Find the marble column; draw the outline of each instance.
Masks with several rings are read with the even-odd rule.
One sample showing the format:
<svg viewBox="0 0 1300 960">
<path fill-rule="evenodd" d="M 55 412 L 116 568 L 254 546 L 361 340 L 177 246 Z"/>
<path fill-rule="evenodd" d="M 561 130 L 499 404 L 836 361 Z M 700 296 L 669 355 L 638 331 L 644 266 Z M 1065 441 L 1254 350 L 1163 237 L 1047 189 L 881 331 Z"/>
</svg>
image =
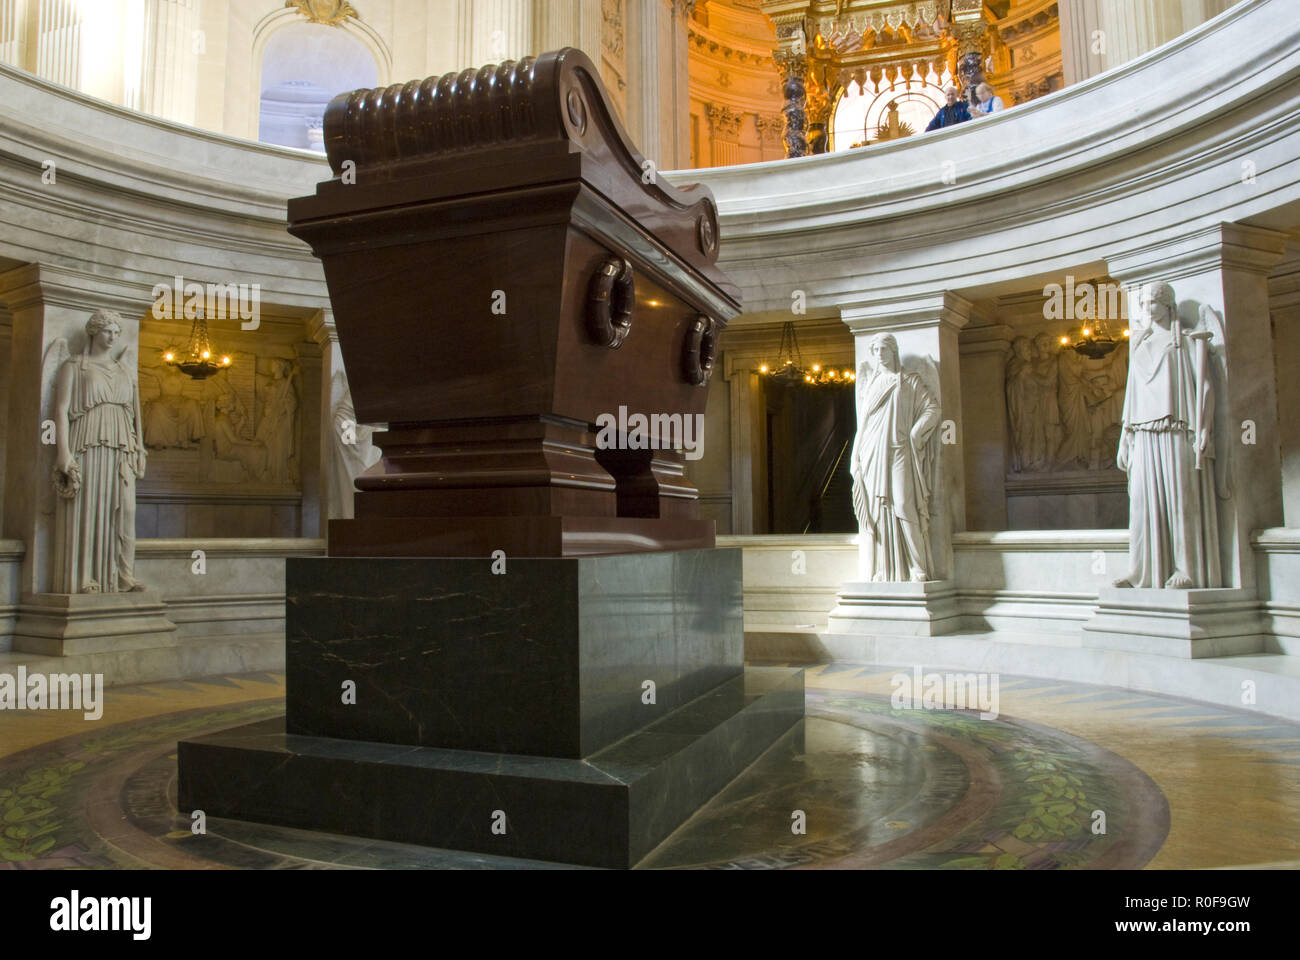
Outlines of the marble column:
<svg viewBox="0 0 1300 960">
<path fill-rule="evenodd" d="M 0 61 L 21 69 L 26 69 L 27 41 L 27 23 L 29 0 L 0 0 Z"/>
<path fill-rule="evenodd" d="M 628 74 L 628 127 L 639 150 L 660 169 L 682 168 L 689 164 L 689 85 L 686 18 L 689 5 L 676 0 L 641 0 L 628 4 L 627 62 Z"/>
<path fill-rule="evenodd" d="M 8 412 L 8 385 L 11 372 L 12 314 L 4 303 L 0 301 L 0 371 L 5 379 L 5 387 L 0 390 L 0 412 Z M 8 416 L 0 416 L 0 539 L 4 539 L 5 495 L 5 483 L 8 440 Z"/>
<path fill-rule="evenodd" d="M 329 437 L 323 426 L 322 405 L 328 398 L 329 381 L 322 376 L 322 348 L 317 342 L 306 341 L 293 344 L 298 366 L 302 395 L 299 408 L 301 412 L 299 471 L 301 487 L 301 536 L 305 538 L 321 538 L 327 514 L 323 464 L 324 451 L 328 450 Z"/>
<path fill-rule="evenodd" d="M 754 428 L 763 422 L 761 408 L 762 396 L 754 363 L 748 358 L 738 358 L 728 351 L 724 356 L 725 380 L 730 391 L 729 400 L 730 421 L 729 428 L 732 495 L 732 535 L 754 535 L 756 509 L 761 507 L 766 515 L 766 503 L 755 483 L 758 473 L 754 468 L 756 463 L 763 464 L 766 459 L 766 438 L 762 431 Z"/>
<path fill-rule="evenodd" d="M 1007 359 L 1013 337 L 1013 329 L 1006 324 L 988 323 L 963 329 L 960 336 L 961 379 L 964 443 L 964 476 L 966 495 L 966 530 L 1007 530 L 1006 476 L 1009 464 L 1009 433 L 1005 384 Z"/>
<path fill-rule="evenodd" d="M 197 77 L 200 57 L 193 52 L 193 33 L 199 26 L 198 0 L 148 0 L 145 6 L 146 42 L 140 78 L 126 78 L 139 84 L 139 104 L 126 104 L 144 112 L 175 122 L 192 124 L 195 118 Z"/>
<path fill-rule="evenodd" d="M 1256 530 L 1282 526 L 1284 514 L 1277 371 L 1269 312 L 1269 274 L 1284 255 L 1286 234 L 1233 224 L 1222 224 L 1107 260 L 1109 275 L 1127 285 L 1131 296 L 1144 284 L 1160 280 L 1173 286 L 1183 327 L 1206 328 L 1212 333 L 1210 375 L 1215 391 L 1214 430 L 1229 497 L 1217 501 L 1222 586 L 1216 588 L 1174 589 L 1103 588 L 1096 616 L 1084 626 L 1086 645 L 1195 658 L 1262 651 L 1265 635 L 1259 618 L 1256 561 L 1250 538 Z"/>
<path fill-rule="evenodd" d="M 944 292 L 842 309 L 842 317 L 855 335 L 857 377 L 861 380 L 870 342 L 876 334 L 889 333 L 897 340 L 903 372 L 916 374 L 940 405 L 940 421 L 936 430 L 938 459 L 929 506 L 929 534 L 933 568 L 927 582 L 847 583 L 840 588 L 838 603 L 829 618 L 829 633 L 926 636 L 952 632 L 958 625 L 952 546 L 953 533 L 966 529 L 966 510 L 961 362 L 958 335 L 971 318 L 974 305 L 954 293 Z"/>
<path fill-rule="evenodd" d="M 7 380 L 4 537 L 23 541 L 26 548 L 20 575 L 21 600 L 12 649 L 50 656 L 174 644 L 176 627 L 167 619 L 160 595 L 154 590 L 132 593 L 57 595 L 49 593 L 53 582 L 55 506 L 51 477 L 54 463 L 52 404 L 57 340 L 64 339 L 73 353 L 85 348 L 85 323 L 94 310 L 107 307 L 120 313 L 125 323 L 113 355 L 124 350 L 127 359 L 137 357 L 140 319 L 153 303 L 149 287 L 113 281 L 75 269 L 45 264 L 29 264 L 0 274 L 0 299 L 13 317 Z"/>
<path fill-rule="evenodd" d="M 1059 0 L 1064 81 L 1067 86 L 1125 63 L 1173 39 L 1226 9 L 1232 0 L 1182 0 L 1176 3 L 1169 0 Z"/>
<path fill-rule="evenodd" d="M 1291 415 L 1279 417 L 1279 443 L 1282 474 L 1282 488 L 1284 527 L 1300 529 L 1300 417 L 1294 414 L 1300 410 L 1300 252 L 1295 252 L 1292 258 L 1277 269 L 1269 281 L 1269 307 L 1272 323 L 1277 383 L 1277 405 L 1279 411 L 1290 411 Z"/>
<path fill-rule="evenodd" d="M 81 83 L 81 58 L 83 9 L 73 0 L 36 0 L 28 3 L 28 61 L 37 75 L 44 79 L 78 90 Z"/>
<path fill-rule="evenodd" d="M 534 48 L 534 5 L 532 0 L 463 0 L 461 16 L 462 34 L 461 44 L 464 54 L 460 62 L 465 66 L 478 66 L 510 59 L 516 60 L 543 52 Z"/>
<path fill-rule="evenodd" d="M 601 0 L 535 0 L 534 14 L 538 51 L 550 51 L 572 46 L 582 50 L 597 64 L 601 53 Z"/>
</svg>

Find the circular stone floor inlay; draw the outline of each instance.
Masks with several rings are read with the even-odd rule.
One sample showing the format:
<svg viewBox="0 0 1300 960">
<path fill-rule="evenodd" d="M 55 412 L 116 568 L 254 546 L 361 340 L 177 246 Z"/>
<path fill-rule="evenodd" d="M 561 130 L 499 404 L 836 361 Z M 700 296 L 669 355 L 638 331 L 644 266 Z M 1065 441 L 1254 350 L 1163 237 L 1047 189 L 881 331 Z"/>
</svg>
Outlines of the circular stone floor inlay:
<svg viewBox="0 0 1300 960">
<path fill-rule="evenodd" d="M 1169 830 L 1169 804 L 1149 777 L 1128 761 L 1076 736 L 1010 716 L 981 720 L 975 711 L 895 710 L 881 693 L 835 688 L 825 676 L 807 695 L 807 717 L 641 862 L 638 867 L 739 869 L 842 868 L 1046 869 L 1074 867 L 1131 868 L 1143 866 L 1160 848 Z M 176 741 L 282 713 L 282 698 L 148 717 L 48 743 L 0 760 L 0 868 L 45 868 L 537 868 L 549 864 L 209 818 L 205 836 L 192 833 L 190 815 L 176 809 Z M 1105 814 L 1105 832 L 1099 832 L 1097 811 Z"/>
</svg>

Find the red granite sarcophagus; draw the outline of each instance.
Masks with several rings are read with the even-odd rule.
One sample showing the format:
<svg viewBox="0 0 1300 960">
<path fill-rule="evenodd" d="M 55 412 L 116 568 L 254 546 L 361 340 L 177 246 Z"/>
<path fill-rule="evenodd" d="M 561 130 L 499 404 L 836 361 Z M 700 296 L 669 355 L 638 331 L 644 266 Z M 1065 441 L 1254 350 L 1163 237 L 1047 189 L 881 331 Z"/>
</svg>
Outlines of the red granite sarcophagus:
<svg viewBox="0 0 1300 960">
<path fill-rule="evenodd" d="M 513 556 L 572 556 L 713 546 L 713 522 L 697 518 L 697 492 L 687 480 L 671 434 L 687 418 L 703 414 L 720 331 L 740 309 L 737 290 L 717 269 L 718 225 L 715 203 L 704 187 L 674 188 L 634 149 L 608 103 L 596 70 L 584 53 L 570 50 L 334 98 L 325 115 L 325 143 L 334 178 L 319 185 L 316 195 L 290 201 L 290 231 L 309 243 L 323 264 L 358 420 L 388 425 L 376 438 L 384 458 L 357 481 L 355 520 L 330 521 L 329 553 L 338 556 L 485 556 L 498 548 Z M 640 426 L 646 430 L 597 434 L 596 425 L 611 419 Z"/>
</svg>

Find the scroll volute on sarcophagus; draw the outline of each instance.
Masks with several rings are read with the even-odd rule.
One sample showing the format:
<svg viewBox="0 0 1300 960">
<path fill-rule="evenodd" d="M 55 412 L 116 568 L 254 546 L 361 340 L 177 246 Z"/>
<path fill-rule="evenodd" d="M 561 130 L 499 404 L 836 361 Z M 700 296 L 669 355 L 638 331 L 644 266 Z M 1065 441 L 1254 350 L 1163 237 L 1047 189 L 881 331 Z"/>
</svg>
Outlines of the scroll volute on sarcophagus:
<svg viewBox="0 0 1300 960">
<path fill-rule="evenodd" d="M 531 59 L 336 97 L 325 112 L 325 143 L 334 178 L 319 185 L 315 196 L 290 201 L 290 232 L 309 242 L 322 261 L 359 421 L 392 423 L 527 414 L 555 414 L 589 422 L 621 405 L 650 412 L 703 413 L 706 391 L 682 375 L 683 357 L 701 315 L 710 320 L 706 346 L 739 310 L 738 291 L 716 267 L 719 225 L 708 189 L 667 184 L 631 144 L 609 105 L 593 64 L 579 50 L 567 49 Z M 631 322 L 616 343 L 604 345 L 588 316 L 588 303 L 610 270 L 614 315 L 632 286 Z M 631 267 L 632 284 L 619 279 L 625 262 Z"/>
</svg>

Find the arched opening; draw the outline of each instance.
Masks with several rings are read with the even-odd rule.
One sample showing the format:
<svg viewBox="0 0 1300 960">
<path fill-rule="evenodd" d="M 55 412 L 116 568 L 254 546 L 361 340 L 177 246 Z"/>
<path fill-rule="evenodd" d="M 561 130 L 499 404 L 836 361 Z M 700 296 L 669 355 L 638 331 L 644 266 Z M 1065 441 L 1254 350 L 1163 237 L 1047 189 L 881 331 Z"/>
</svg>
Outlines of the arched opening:
<svg viewBox="0 0 1300 960">
<path fill-rule="evenodd" d="M 834 113 L 832 150 L 839 151 L 866 144 L 904 137 L 923 131 L 946 101 L 942 84 L 934 82 L 938 77 L 919 81 L 914 76 L 910 84 L 883 85 L 879 92 L 864 89 L 855 81 L 851 82 L 837 102 Z"/>
<path fill-rule="evenodd" d="M 314 23 L 290 23 L 271 35 L 262 51 L 260 103 L 258 138 L 262 142 L 323 152 L 322 123 L 324 110 L 331 98 L 342 92 L 378 85 L 378 68 L 372 54 L 360 40 L 340 28 Z"/>
</svg>

